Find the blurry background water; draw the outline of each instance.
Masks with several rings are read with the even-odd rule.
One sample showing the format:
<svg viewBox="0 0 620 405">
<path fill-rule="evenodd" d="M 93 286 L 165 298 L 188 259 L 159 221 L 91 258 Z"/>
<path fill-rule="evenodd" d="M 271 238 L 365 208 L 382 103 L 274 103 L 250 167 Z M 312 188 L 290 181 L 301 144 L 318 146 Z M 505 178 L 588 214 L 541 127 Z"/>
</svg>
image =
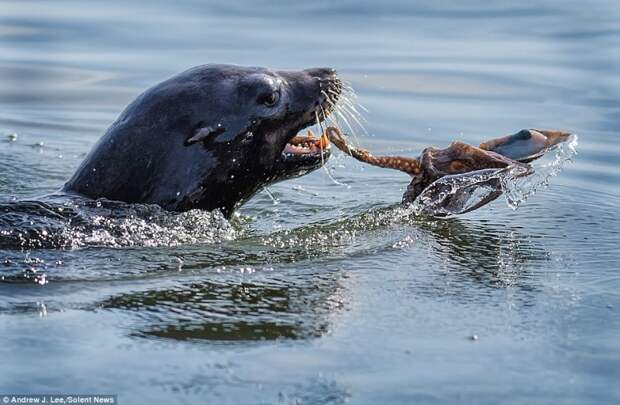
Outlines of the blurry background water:
<svg viewBox="0 0 620 405">
<path fill-rule="evenodd" d="M 366 131 L 357 132 L 357 141 L 377 153 L 417 154 L 426 145 L 444 146 L 456 138 L 470 143 L 532 127 L 570 130 L 580 135 L 579 155 L 551 185 L 514 212 L 501 200 L 473 213 L 448 220 L 418 218 L 394 207 L 409 179 L 399 173 L 364 167 L 337 153 L 327 165 L 336 183 L 323 171 L 271 187 L 277 205 L 264 191 L 250 201 L 231 225 L 198 212 L 175 218 L 156 212 L 134 221 L 109 219 L 103 211 L 99 221 L 113 221 L 99 234 L 68 233 L 66 249 L 0 248 L 0 392 L 39 393 L 99 392 L 119 394 L 119 403 L 430 403 L 612 403 L 620 401 L 620 306 L 619 245 L 620 5 L 617 1 L 450 1 L 426 2 L 318 1 L 301 3 L 250 1 L 221 2 L 124 0 L 97 3 L 74 1 L 1 1 L 0 6 L 0 203 L 29 199 L 58 190 L 125 105 L 147 87 L 191 66 L 212 62 L 267 66 L 281 69 L 332 66 L 353 85 L 366 109 Z"/>
</svg>

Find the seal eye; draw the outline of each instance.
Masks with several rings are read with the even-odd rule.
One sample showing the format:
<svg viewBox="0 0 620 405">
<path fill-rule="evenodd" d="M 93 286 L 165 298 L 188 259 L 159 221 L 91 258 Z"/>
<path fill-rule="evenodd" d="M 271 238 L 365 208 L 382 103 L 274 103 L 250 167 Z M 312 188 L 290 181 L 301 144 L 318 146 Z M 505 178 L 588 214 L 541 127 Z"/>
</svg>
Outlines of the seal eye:
<svg viewBox="0 0 620 405">
<path fill-rule="evenodd" d="M 266 106 L 271 107 L 277 104 L 280 98 L 280 94 L 279 91 L 275 91 L 270 93 L 264 94 L 258 97 L 257 102 L 257 103 L 262 104 Z"/>
</svg>

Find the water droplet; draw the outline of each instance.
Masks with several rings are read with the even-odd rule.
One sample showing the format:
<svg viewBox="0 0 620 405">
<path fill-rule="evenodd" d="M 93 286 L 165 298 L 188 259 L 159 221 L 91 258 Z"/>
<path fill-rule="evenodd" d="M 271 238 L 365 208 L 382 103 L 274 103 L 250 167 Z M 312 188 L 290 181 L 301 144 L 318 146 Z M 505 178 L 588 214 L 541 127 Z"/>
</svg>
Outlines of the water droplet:
<svg viewBox="0 0 620 405">
<path fill-rule="evenodd" d="M 40 274 L 42 275 L 37 275 L 35 278 L 35 282 L 40 285 L 45 285 L 49 283 L 49 282 L 46 278 L 46 274 Z"/>
<path fill-rule="evenodd" d="M 44 317 L 47 316 L 47 311 L 45 303 L 39 302 L 37 302 L 37 303 L 39 307 L 39 315 L 40 317 Z"/>
</svg>

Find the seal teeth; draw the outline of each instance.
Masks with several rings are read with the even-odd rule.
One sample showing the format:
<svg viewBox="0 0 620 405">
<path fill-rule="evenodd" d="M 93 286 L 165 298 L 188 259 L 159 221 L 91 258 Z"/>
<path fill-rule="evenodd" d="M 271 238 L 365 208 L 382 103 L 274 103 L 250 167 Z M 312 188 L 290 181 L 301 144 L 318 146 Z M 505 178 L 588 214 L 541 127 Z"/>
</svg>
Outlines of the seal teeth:
<svg viewBox="0 0 620 405">
<path fill-rule="evenodd" d="M 309 128 L 304 135 L 298 135 L 289 140 L 284 149 L 282 154 L 289 156 L 296 156 L 309 155 L 316 156 L 323 155 L 330 147 L 330 142 L 328 136 L 323 132 L 319 138 Z"/>
</svg>

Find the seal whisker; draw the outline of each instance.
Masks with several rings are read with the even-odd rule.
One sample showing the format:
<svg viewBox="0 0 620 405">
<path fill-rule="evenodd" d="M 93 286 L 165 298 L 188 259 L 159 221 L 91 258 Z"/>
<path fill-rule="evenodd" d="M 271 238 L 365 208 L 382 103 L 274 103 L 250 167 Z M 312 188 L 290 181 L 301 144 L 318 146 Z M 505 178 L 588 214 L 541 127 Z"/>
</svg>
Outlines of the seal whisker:
<svg viewBox="0 0 620 405">
<path fill-rule="evenodd" d="M 337 114 L 332 114 L 327 118 L 329 118 L 331 122 L 342 133 L 344 133 L 340 124 Z M 333 106 L 333 111 L 337 113 L 342 107 L 340 103 L 336 103 L 331 100 L 332 99 L 328 97 L 328 103 Z M 356 143 L 359 143 L 354 133 L 353 135 L 356 139 Z M 323 93 L 327 96 L 324 92 Z"/>
<path fill-rule="evenodd" d="M 315 117 L 321 131 L 321 134 L 324 134 L 324 129 L 322 123 L 319 119 L 318 113 L 315 110 Z M 325 167 L 324 164 L 323 152 L 322 143 L 319 145 L 321 149 L 321 158 L 322 166 Z M 325 116 L 325 112 L 323 109 L 322 105 L 319 105 L 323 113 L 324 118 Z"/>
<path fill-rule="evenodd" d="M 329 121 L 328 124 L 332 124 L 327 126 L 333 126 L 337 128 L 341 133 L 343 132 L 340 123 L 336 114 L 331 114 L 328 118 Z M 341 106 L 331 103 L 334 107 L 334 111 L 337 111 L 340 107 Z"/>
<path fill-rule="evenodd" d="M 365 109 L 357 100 L 351 99 L 346 99 L 348 100 L 344 100 L 344 105 L 348 107 L 351 111 L 353 113 L 361 119 L 365 121 L 367 121 L 365 117 L 356 109 L 356 105 L 361 107 Z"/>
<path fill-rule="evenodd" d="M 339 93 L 330 88 L 329 90 L 328 88 L 328 92 L 333 94 L 337 96 L 344 95 L 344 91 L 341 91 L 341 93 Z"/>
<path fill-rule="evenodd" d="M 335 109 L 336 108 L 336 104 L 334 100 L 332 100 L 332 99 L 329 95 L 325 90 L 321 90 L 321 92 L 326 98 L 326 102 Z"/>
<path fill-rule="evenodd" d="M 336 128 L 341 136 L 344 137 L 344 132 L 340 126 L 340 121 L 336 119 L 337 123 Z M 348 149 L 346 149 L 338 148 L 341 150 L 346 153 L 347 153 L 352 156 L 351 153 L 352 152 Z M 354 133 L 353 136 L 355 138 L 355 142 L 359 144 L 357 137 Z M 337 112 L 340 114 L 340 111 Z M 329 130 L 329 128 L 326 129 Z"/>
<path fill-rule="evenodd" d="M 355 110 L 352 109 L 355 108 L 348 104 L 344 103 L 343 104 L 343 110 L 345 110 L 350 114 L 351 118 L 357 121 L 360 126 L 363 126 L 362 121 L 366 123 L 366 119 L 362 116 Z"/>
<path fill-rule="evenodd" d="M 369 136 L 368 132 L 366 131 L 365 127 L 361 121 L 357 118 L 355 114 L 351 113 L 352 112 L 348 109 L 346 104 L 343 104 L 343 105 L 342 109 L 348 113 L 349 113 L 350 118 L 356 122 L 364 133 L 368 136 Z"/>
<path fill-rule="evenodd" d="M 352 135 L 356 138 L 356 142 L 360 143 L 359 142 L 357 139 L 355 132 L 353 128 L 349 122 L 346 117 L 341 110 L 336 111 L 336 112 L 342 119 L 351 132 Z"/>
<path fill-rule="evenodd" d="M 340 131 L 344 133 L 341 127 L 340 122 L 338 118 L 342 119 L 350 130 L 356 144 L 359 145 L 360 143 L 356 133 L 351 126 L 346 118 L 348 112 L 344 108 L 344 103 L 347 102 L 346 95 L 342 99 L 341 97 L 342 102 L 338 104 L 335 110 L 335 114 L 334 115 L 337 122 L 337 126 Z"/>
<path fill-rule="evenodd" d="M 328 168 L 324 165 L 322 149 L 322 144 L 321 146 L 321 157 L 323 165 L 322 165 L 324 170 L 329 178 L 334 184 L 342 186 L 348 186 L 345 184 L 340 182 L 333 177 Z M 327 136 L 327 129 L 323 127 L 323 123 L 318 120 L 318 114 L 317 116 L 317 120 L 321 129 L 321 133 Z M 321 108 L 322 110 L 322 105 Z"/>
<path fill-rule="evenodd" d="M 353 99 L 357 99 L 357 95 L 355 91 L 352 87 L 350 83 L 350 82 L 347 81 L 343 86 L 342 93 L 348 96 Z"/>
<path fill-rule="evenodd" d="M 367 122 L 366 118 L 356 109 L 356 105 L 361 107 L 367 111 L 357 100 L 357 97 L 354 91 L 350 85 L 346 85 L 348 86 L 342 91 L 345 93 L 342 98 L 342 102 L 340 103 L 341 109 L 341 113 L 357 124 L 364 133 L 365 135 L 369 136 L 369 134 L 365 127 L 364 123 L 361 121 Z M 357 138 L 354 133 L 356 140 L 356 142 L 359 146 L 359 142 Z"/>
</svg>

